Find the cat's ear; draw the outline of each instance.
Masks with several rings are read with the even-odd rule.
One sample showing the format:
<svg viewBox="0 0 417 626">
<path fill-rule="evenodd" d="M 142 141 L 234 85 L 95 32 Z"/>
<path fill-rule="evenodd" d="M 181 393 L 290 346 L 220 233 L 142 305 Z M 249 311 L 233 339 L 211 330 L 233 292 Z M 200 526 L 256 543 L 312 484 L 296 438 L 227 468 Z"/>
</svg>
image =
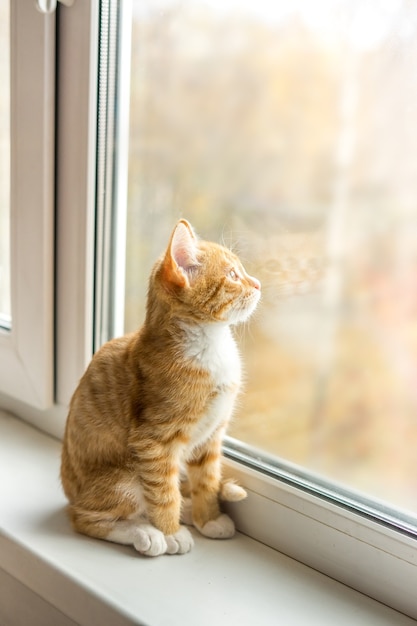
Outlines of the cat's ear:
<svg viewBox="0 0 417 626">
<path fill-rule="evenodd" d="M 200 264 L 197 259 L 198 249 L 198 240 L 191 225 L 186 220 L 182 219 L 177 224 L 171 236 L 170 242 L 165 257 L 163 267 L 165 280 L 172 284 L 182 287 L 188 286 L 190 277 L 193 269 Z"/>
</svg>

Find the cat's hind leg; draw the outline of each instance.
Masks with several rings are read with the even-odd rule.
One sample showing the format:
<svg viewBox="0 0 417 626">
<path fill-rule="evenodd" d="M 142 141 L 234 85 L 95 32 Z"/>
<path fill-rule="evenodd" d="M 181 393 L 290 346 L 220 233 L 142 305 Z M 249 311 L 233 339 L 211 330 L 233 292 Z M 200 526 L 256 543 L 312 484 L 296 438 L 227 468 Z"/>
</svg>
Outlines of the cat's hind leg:
<svg viewBox="0 0 417 626">
<path fill-rule="evenodd" d="M 121 519 L 116 517 L 113 512 L 93 511 L 70 505 L 70 514 L 73 525 L 76 531 L 97 538 L 124 545 L 131 545 L 141 554 L 148 556 L 158 556 L 164 554 L 183 554 L 191 550 L 194 542 L 189 530 L 182 525 L 176 533 L 167 536 L 143 518 L 135 519 Z"/>
<path fill-rule="evenodd" d="M 175 534 L 166 536 L 159 530 L 147 522 L 137 522 L 134 520 L 118 520 L 106 538 L 109 541 L 122 544 L 133 545 L 138 552 L 147 556 L 158 556 L 164 554 L 183 554 L 191 550 L 193 543 L 192 537 L 188 529 L 181 525 Z"/>
<path fill-rule="evenodd" d="M 107 540 L 111 542 L 127 545 L 133 545 L 138 552 L 147 556 L 158 556 L 166 553 L 168 547 L 163 533 L 151 525 L 146 523 L 139 523 L 132 520 L 116 520 L 113 525 L 112 528 L 105 538 Z"/>
</svg>

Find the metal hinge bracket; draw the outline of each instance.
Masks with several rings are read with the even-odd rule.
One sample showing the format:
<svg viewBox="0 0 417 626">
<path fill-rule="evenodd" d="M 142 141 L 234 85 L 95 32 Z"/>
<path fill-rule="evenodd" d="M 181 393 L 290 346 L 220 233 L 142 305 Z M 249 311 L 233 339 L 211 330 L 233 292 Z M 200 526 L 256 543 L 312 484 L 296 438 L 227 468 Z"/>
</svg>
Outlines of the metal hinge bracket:
<svg viewBox="0 0 417 626">
<path fill-rule="evenodd" d="M 48 14 L 53 13 L 56 9 L 58 0 L 40 0 L 36 0 L 36 5 L 38 10 L 43 13 Z M 75 0 L 59 0 L 62 4 L 68 7 L 72 6 Z"/>
</svg>

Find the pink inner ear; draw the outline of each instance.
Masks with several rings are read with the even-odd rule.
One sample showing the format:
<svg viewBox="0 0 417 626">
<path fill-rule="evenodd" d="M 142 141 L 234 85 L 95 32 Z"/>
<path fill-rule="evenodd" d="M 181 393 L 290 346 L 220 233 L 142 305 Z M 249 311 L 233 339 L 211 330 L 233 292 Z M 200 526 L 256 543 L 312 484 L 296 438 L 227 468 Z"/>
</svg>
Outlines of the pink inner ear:
<svg viewBox="0 0 417 626">
<path fill-rule="evenodd" d="M 182 223 L 179 223 L 174 232 L 171 244 L 171 255 L 173 259 L 179 267 L 186 271 L 192 267 L 198 264 L 196 240 L 194 236 L 186 225 Z"/>
</svg>

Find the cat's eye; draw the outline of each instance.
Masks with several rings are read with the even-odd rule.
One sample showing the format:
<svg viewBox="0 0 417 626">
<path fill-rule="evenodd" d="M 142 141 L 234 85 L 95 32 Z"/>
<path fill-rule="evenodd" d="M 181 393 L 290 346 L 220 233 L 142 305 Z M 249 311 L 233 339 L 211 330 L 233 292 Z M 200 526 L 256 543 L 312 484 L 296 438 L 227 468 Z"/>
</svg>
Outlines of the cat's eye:
<svg viewBox="0 0 417 626">
<path fill-rule="evenodd" d="M 231 269 L 228 274 L 229 278 L 230 278 L 234 281 L 238 281 L 239 280 L 239 276 L 235 270 L 233 269 Z"/>
</svg>

